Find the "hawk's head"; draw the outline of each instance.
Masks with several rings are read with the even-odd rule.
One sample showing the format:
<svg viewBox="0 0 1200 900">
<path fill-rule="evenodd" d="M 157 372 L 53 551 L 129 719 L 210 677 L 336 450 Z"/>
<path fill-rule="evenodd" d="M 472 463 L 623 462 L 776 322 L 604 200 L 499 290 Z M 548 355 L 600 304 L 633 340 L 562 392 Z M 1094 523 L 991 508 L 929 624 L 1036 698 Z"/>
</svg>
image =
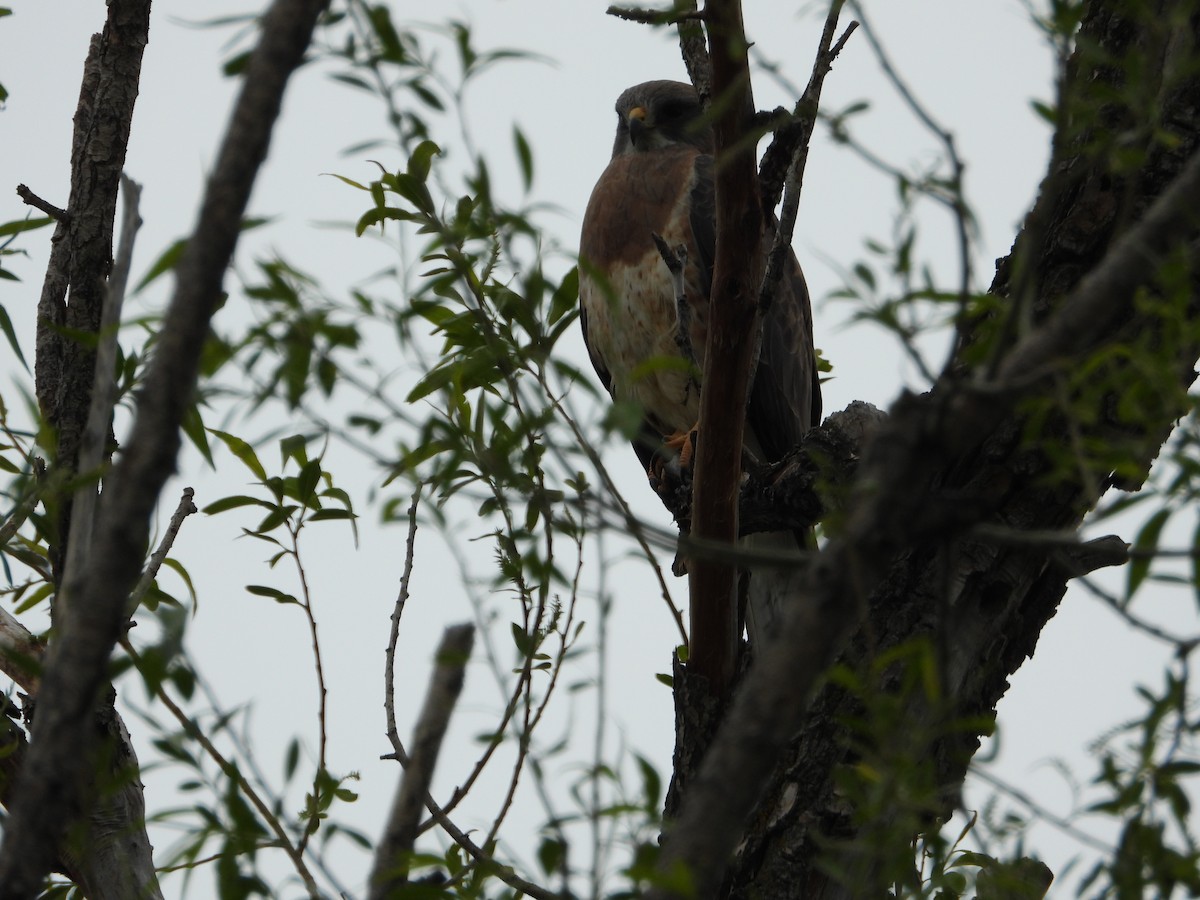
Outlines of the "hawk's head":
<svg viewBox="0 0 1200 900">
<path fill-rule="evenodd" d="M 704 119 L 699 101 L 694 89 L 689 83 L 661 80 L 642 83 L 624 91 L 617 100 L 618 125 L 613 153 L 614 158 L 623 154 L 651 151 L 675 144 L 691 145 L 702 152 L 712 154 L 713 140 L 710 126 Z"/>
</svg>

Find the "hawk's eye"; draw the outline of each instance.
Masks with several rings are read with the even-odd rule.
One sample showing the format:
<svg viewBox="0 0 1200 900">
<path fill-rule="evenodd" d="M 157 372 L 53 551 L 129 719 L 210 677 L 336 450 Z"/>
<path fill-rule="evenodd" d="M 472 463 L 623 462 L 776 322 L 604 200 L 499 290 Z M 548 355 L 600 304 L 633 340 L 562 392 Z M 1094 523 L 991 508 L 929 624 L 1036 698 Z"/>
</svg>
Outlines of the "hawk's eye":
<svg viewBox="0 0 1200 900">
<path fill-rule="evenodd" d="M 685 117 L 689 111 L 689 106 L 686 102 L 680 101 L 669 101 L 661 105 L 658 111 L 658 118 L 660 122 L 666 122 L 677 121 Z"/>
</svg>

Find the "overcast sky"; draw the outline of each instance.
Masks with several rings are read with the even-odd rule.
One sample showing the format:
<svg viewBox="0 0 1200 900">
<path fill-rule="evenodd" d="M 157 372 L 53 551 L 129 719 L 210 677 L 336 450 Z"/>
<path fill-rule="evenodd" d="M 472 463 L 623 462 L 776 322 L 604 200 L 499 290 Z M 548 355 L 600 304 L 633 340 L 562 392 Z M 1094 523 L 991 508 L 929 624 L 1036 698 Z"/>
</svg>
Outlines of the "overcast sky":
<svg viewBox="0 0 1200 900">
<path fill-rule="evenodd" d="M 527 48 L 543 60 L 508 63 L 475 84 L 467 95 L 469 132 L 491 162 L 499 190 L 514 201 L 521 195 L 510 129 L 518 122 L 535 150 L 534 198 L 557 207 L 542 220 L 565 254 L 574 254 L 583 207 L 610 151 L 614 99 L 626 86 L 653 78 L 685 78 L 675 43 L 666 35 L 604 16 L 604 0 L 478 0 L 440 5 L 399 2 L 391 5 L 396 22 L 429 23 L 431 16 L 455 16 L 472 24 L 478 48 Z M 957 140 L 979 226 L 976 287 L 985 288 L 1035 195 L 1048 153 L 1050 132 L 1029 104 L 1052 97 L 1051 55 L 1018 0 L 881 0 L 867 6 L 874 25 L 912 89 Z M 293 733 L 315 749 L 312 670 L 306 626 L 298 612 L 243 593 L 242 584 L 266 581 L 263 544 L 237 539 L 237 519 L 197 516 L 188 521 L 175 551 L 197 578 L 201 602 L 188 634 L 189 650 L 228 707 L 250 703 L 261 763 L 273 778 Z M 239 266 L 273 247 L 320 278 L 330 291 L 345 290 L 385 264 L 379 245 L 316 224 L 355 219 L 365 199 L 325 172 L 369 181 L 376 169 L 343 148 L 386 130 L 377 104 L 309 68 L 294 79 L 251 214 L 278 217 L 239 252 Z M 1053 757 L 1079 761 L 1084 743 L 1135 709 L 1131 681 L 1158 684 L 1162 658 L 1096 603 L 1073 593 L 1044 633 L 1036 658 L 1020 672 L 1000 709 L 1002 753 L 995 769 L 1061 812 L 1069 811 L 1066 784 L 1046 764 Z M 256 9 L 252 3 L 160 0 L 155 6 L 126 171 L 145 186 L 135 278 L 174 240 L 189 230 L 235 87 L 218 72 L 227 31 L 197 30 L 188 21 Z M 361 801 L 342 813 L 369 835 L 377 835 L 396 779 L 396 765 L 376 760 L 387 751 L 382 706 L 383 652 L 405 534 L 366 515 L 357 552 L 345 528 L 327 528 L 308 548 L 331 695 L 331 769 L 361 772 Z M 848 326 L 853 308 L 827 298 L 872 238 L 889 239 L 897 203 L 896 186 L 821 136 L 811 154 L 795 244 L 816 302 L 816 341 L 836 369 L 824 392 L 827 413 L 860 398 L 886 408 L 903 385 L 922 386 L 893 339 L 869 325 Z M 103 24 L 104 4 L 96 0 L 15 0 L 13 16 L 0 20 L 0 79 L 12 95 L 0 117 L 0 222 L 25 215 L 12 189 L 20 182 L 57 205 L 66 205 L 71 124 L 88 37 Z M 673 630 L 644 565 L 618 561 L 607 586 L 617 601 L 611 630 L 611 741 L 644 753 L 668 773 L 673 735 L 670 692 L 652 677 L 669 668 Z M 826 83 L 825 109 L 870 99 L 856 134 L 874 150 L 904 168 L 932 163 L 938 148 L 888 88 L 865 40 L 853 37 Z M 402 721 L 410 724 L 426 680 L 428 657 L 442 625 L 471 617 L 464 593 L 447 575 L 448 555 L 430 529 L 420 534 L 418 567 L 400 646 Z M 812 3 L 746 2 L 747 29 L 760 52 L 800 85 L 806 81 L 823 14 Z M 501 701 L 482 663 L 476 662 L 437 784 L 441 797 L 462 777 L 476 750 L 471 738 L 493 722 Z M 21 241 L 31 259 L 10 264 L 23 283 L 0 282 L 0 297 L 32 358 L 33 315 L 49 230 Z M 184 482 L 195 486 L 201 506 L 245 483 L 246 476 L 232 464 L 217 478 L 192 455 L 162 503 L 164 523 Z M 920 257 L 943 277 L 957 268 L 948 217 L 932 208 L 921 215 Z M 607 458 L 645 517 L 664 525 L 662 509 L 644 486 L 631 453 L 614 445 Z M 484 785 L 462 824 L 485 826 L 500 788 Z M 176 774 L 147 774 L 149 808 L 161 807 Z M 525 791 L 510 841 L 537 822 L 538 807 Z M 760 77 L 755 92 L 760 108 L 790 102 L 779 87 Z M 352 891 L 361 889 L 366 864 L 351 855 L 341 868 Z M 20 373 L 4 347 L 0 349 L 6 398 Z M 1047 861 L 1058 872 L 1072 846 L 1052 840 Z M 146 705 L 142 689 L 127 678 L 121 692 L 136 704 Z M 221 317 L 244 316 L 236 297 Z M 928 345 L 935 364 L 946 347 L 936 340 Z M 363 503 L 371 484 L 362 478 L 355 497 Z M 167 284 L 143 301 L 162 303 Z M 980 804 L 987 791 L 971 790 L 968 801 Z M 585 359 L 574 334 L 568 352 Z M 672 584 L 677 602 L 686 594 L 681 580 Z M 179 879 L 169 879 L 166 894 L 177 896 Z"/>
</svg>

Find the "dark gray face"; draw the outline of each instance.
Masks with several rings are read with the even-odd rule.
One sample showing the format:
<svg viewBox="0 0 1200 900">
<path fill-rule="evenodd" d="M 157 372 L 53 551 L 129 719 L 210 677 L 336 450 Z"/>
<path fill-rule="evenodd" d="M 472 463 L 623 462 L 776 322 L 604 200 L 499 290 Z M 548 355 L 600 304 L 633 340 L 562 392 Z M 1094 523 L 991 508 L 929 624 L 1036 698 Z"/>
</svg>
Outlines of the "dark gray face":
<svg viewBox="0 0 1200 900">
<path fill-rule="evenodd" d="M 651 151 L 676 144 L 690 145 L 706 153 L 712 153 L 712 140 L 711 129 L 702 119 L 702 111 L 693 87 L 689 84 L 666 80 L 641 83 L 624 91 L 617 100 L 618 125 L 613 153 L 614 157 L 627 153 Z"/>
</svg>

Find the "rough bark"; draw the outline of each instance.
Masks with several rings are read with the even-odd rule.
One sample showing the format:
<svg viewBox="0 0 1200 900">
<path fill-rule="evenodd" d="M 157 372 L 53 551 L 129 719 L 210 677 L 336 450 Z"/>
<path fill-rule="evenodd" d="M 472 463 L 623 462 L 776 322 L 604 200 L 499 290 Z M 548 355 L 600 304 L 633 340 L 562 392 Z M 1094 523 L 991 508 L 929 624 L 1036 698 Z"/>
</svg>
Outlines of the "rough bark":
<svg viewBox="0 0 1200 900">
<path fill-rule="evenodd" d="M 1048 177 L 1011 257 L 1000 264 L 993 292 L 1008 303 L 975 323 L 957 362 L 928 395 L 900 399 L 864 455 L 846 518 L 811 567 L 806 590 L 785 622 L 783 638 L 761 652 L 743 681 L 664 842 L 661 867 L 687 866 L 701 896 L 839 898 L 883 897 L 914 832 L 952 810 L 970 760 L 1012 674 L 1033 651 L 1077 567 L 1037 533 L 1072 532 L 1107 487 L 1138 485 L 1172 427 L 1200 345 L 1195 329 L 1167 329 L 1151 304 L 1134 304 L 1134 290 L 1142 287 L 1195 318 L 1198 280 L 1187 297 L 1169 294 L 1157 280 L 1162 261 L 1192 255 L 1200 195 L 1200 81 L 1183 65 L 1200 47 L 1200 21 L 1193 2 L 1127 3 L 1089 3 L 1064 90 L 1064 112 Z M 819 680 L 836 658 L 869 690 L 901 702 L 909 749 L 927 779 L 928 795 L 922 808 L 858 809 L 835 779 L 861 756 L 881 750 L 848 724 L 864 710 L 858 693 Z M 1105 347 L 1140 342 L 1158 352 L 1175 390 L 1150 390 L 1133 417 L 1114 392 L 1137 389 L 1143 373 L 1116 355 L 1099 372 L 1104 384 L 1075 383 L 1070 376 Z M 941 703 L 920 692 L 906 693 L 903 663 L 876 670 L 871 660 L 921 640 L 938 661 Z M 1128 96 L 1125 71 L 1152 72 L 1136 101 L 1118 107 L 1112 98 Z M 1112 456 L 1082 462 L 1071 448 L 1080 444 L 1113 449 Z M 1134 463 L 1115 471 L 1118 456 Z M 1131 149 L 1144 152 L 1129 166 Z"/>
<path fill-rule="evenodd" d="M 53 473 L 41 495 L 54 530 L 48 537 L 55 579 L 62 586 L 73 503 L 81 498 L 86 509 L 97 495 L 94 481 L 60 492 L 53 487 L 71 484 L 76 469 L 96 371 L 95 341 L 107 297 L 117 196 L 139 84 L 142 57 L 148 38 L 150 0 L 120 0 L 110 3 L 104 30 L 90 41 L 74 123 L 68 208 L 55 214 L 58 221 L 39 305 L 35 376 L 38 401 L 53 438 Z M 57 870 L 71 877 L 91 898 L 160 897 L 150 846 L 145 830 L 144 800 L 136 760 L 128 734 L 111 703 L 111 688 L 97 712 L 88 752 L 82 754 L 93 766 L 81 775 L 80 789 L 94 798 L 88 816 L 73 819 L 69 840 L 51 841 L 43 848 Z M 39 687 L 37 673 L 43 649 L 14 619 L 5 623 L 0 666 L 28 691 L 27 720 Z M 17 754 L 8 759 L 0 778 L 0 800 L 8 807 L 23 783 L 28 755 L 22 734 Z M 101 460 L 110 414 L 97 424 L 102 434 L 92 461 L 81 468 L 95 469 Z M 61 625 L 66 615 L 60 593 L 52 606 L 54 621 Z"/>
<path fill-rule="evenodd" d="M 260 41 L 249 63 L 242 88 L 206 191 L 195 231 L 178 266 L 176 287 L 138 403 L 131 435 L 106 481 L 86 571 L 69 573 L 65 589 L 72 599 L 71 614 L 59 625 L 48 652 L 30 748 L 16 785 L 0 851 L 0 898 L 33 898 L 52 864 L 64 827 L 87 807 L 94 754 L 80 749 L 98 747 L 94 730 L 97 701 L 103 699 L 107 661 L 125 624 L 127 598 L 137 579 L 149 532 L 149 519 L 166 478 L 172 473 L 180 442 L 179 427 L 195 387 L 200 354 L 211 317 L 219 301 L 224 273 L 232 256 L 250 191 L 266 152 L 288 78 L 301 61 L 325 0 L 277 0 L 264 16 Z M 97 277 L 107 274 L 107 261 Z"/>
</svg>

